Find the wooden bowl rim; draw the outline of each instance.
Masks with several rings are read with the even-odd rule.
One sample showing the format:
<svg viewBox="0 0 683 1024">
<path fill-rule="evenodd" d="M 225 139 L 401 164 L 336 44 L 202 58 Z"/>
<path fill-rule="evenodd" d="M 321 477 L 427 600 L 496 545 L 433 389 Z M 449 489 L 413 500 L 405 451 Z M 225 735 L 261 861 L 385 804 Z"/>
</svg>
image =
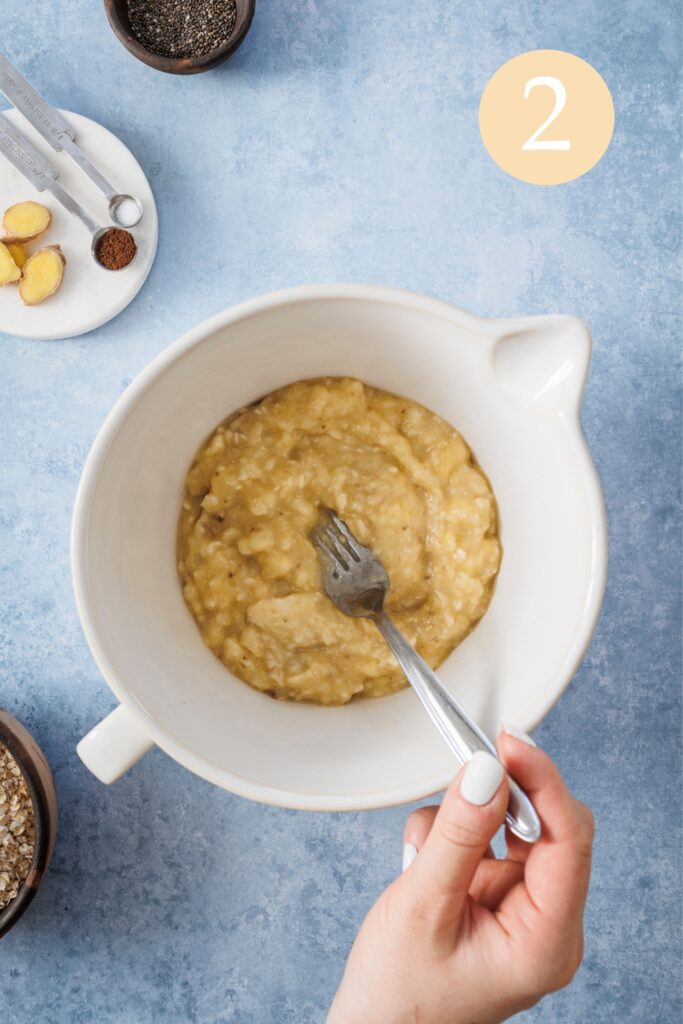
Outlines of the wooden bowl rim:
<svg viewBox="0 0 683 1024">
<path fill-rule="evenodd" d="M 4 936 L 17 922 L 31 903 L 43 879 L 51 857 L 53 818 L 56 814 L 56 792 L 48 764 L 40 747 L 25 727 L 0 705 L 0 743 L 8 749 L 23 773 L 33 805 L 35 820 L 35 848 L 27 882 L 23 883 L 16 897 L 5 909 L 0 911 L 0 939 Z M 37 748 L 49 772 L 48 787 L 44 783 L 37 766 L 35 756 L 26 750 L 22 734 L 27 735 Z M 47 790 L 51 785 L 52 793 Z"/>
<path fill-rule="evenodd" d="M 132 33 L 124 21 L 121 11 L 127 0 L 104 0 L 105 9 L 110 26 L 121 43 L 139 60 L 153 69 L 172 74 L 185 75 L 199 73 L 213 68 L 228 58 L 241 44 L 249 31 L 255 11 L 256 0 L 236 0 L 238 21 L 230 38 L 218 48 L 200 57 L 186 58 L 173 58 L 158 54 L 142 45 Z M 244 17 L 239 20 L 241 11 Z"/>
</svg>

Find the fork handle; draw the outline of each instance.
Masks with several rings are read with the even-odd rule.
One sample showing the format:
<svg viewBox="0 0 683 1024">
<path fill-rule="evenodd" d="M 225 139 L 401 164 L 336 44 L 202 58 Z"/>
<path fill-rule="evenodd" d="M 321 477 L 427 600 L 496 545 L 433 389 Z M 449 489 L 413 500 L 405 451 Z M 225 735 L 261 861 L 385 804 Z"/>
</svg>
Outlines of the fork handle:
<svg viewBox="0 0 683 1024">
<path fill-rule="evenodd" d="M 392 651 L 399 665 L 434 723 L 460 764 L 465 764 L 477 751 L 485 751 L 499 759 L 496 748 L 405 638 L 385 611 L 373 620 Z M 535 843 L 541 836 L 540 820 L 528 796 L 508 774 L 509 792 L 509 801 L 505 820 L 507 825 L 514 834 L 526 842 Z"/>
</svg>

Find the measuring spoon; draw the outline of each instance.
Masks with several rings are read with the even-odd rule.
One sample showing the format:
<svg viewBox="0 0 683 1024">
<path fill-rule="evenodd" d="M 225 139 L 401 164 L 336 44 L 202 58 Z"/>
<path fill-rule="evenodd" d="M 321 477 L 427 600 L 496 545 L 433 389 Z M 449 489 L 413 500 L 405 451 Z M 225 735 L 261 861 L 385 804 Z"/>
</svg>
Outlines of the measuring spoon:
<svg viewBox="0 0 683 1024">
<path fill-rule="evenodd" d="M 24 136 L 0 113 L 0 151 L 15 168 L 34 185 L 38 191 L 48 191 L 70 212 L 78 217 L 90 232 L 91 238 L 91 255 L 98 265 L 108 270 L 125 269 L 132 264 L 136 256 L 123 268 L 106 267 L 97 257 L 97 249 L 100 239 L 111 229 L 98 226 L 89 215 L 71 195 L 58 184 L 56 172 L 47 159 L 40 154 Z"/>
<path fill-rule="evenodd" d="M 13 105 L 21 112 L 48 143 L 58 152 L 62 150 L 68 154 L 104 195 L 109 205 L 109 216 L 113 222 L 124 228 L 134 227 L 143 217 L 143 208 L 141 202 L 131 195 L 118 193 L 76 144 L 74 130 L 57 110 L 51 107 L 21 74 L 4 54 L 0 53 L 0 89 Z M 130 217 L 123 216 L 127 210 L 131 213 Z"/>
</svg>

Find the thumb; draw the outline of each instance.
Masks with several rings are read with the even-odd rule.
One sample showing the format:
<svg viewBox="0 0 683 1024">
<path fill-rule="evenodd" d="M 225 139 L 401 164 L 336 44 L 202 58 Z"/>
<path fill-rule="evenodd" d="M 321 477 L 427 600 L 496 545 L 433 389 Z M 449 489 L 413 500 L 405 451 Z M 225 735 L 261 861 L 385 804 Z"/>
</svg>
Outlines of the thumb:
<svg viewBox="0 0 683 1024">
<path fill-rule="evenodd" d="M 492 838 L 502 823 L 508 801 L 507 777 L 502 763 L 488 752 L 476 752 L 460 772 L 447 792 L 430 832 L 410 871 L 413 894 L 429 914 L 446 919 L 451 926 L 463 912 L 474 876 Z"/>
</svg>

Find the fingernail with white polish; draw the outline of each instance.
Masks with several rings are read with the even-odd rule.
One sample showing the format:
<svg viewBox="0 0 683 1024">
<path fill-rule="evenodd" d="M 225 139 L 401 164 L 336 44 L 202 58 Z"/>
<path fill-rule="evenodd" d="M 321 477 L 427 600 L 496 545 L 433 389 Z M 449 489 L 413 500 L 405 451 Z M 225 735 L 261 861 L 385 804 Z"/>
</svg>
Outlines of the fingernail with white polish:
<svg viewBox="0 0 683 1024">
<path fill-rule="evenodd" d="M 405 843 L 403 850 L 403 855 L 402 870 L 404 871 L 412 864 L 416 857 L 418 852 L 415 846 L 411 843 Z"/>
<path fill-rule="evenodd" d="M 513 725 L 504 722 L 501 727 L 505 733 L 516 738 L 530 746 L 535 747 L 538 746 L 533 739 L 526 733 Z"/>
<path fill-rule="evenodd" d="M 460 785 L 460 792 L 463 798 L 470 803 L 479 806 L 485 805 L 493 798 L 501 783 L 504 772 L 503 765 L 492 755 L 484 751 L 477 751 L 466 766 Z"/>
</svg>

